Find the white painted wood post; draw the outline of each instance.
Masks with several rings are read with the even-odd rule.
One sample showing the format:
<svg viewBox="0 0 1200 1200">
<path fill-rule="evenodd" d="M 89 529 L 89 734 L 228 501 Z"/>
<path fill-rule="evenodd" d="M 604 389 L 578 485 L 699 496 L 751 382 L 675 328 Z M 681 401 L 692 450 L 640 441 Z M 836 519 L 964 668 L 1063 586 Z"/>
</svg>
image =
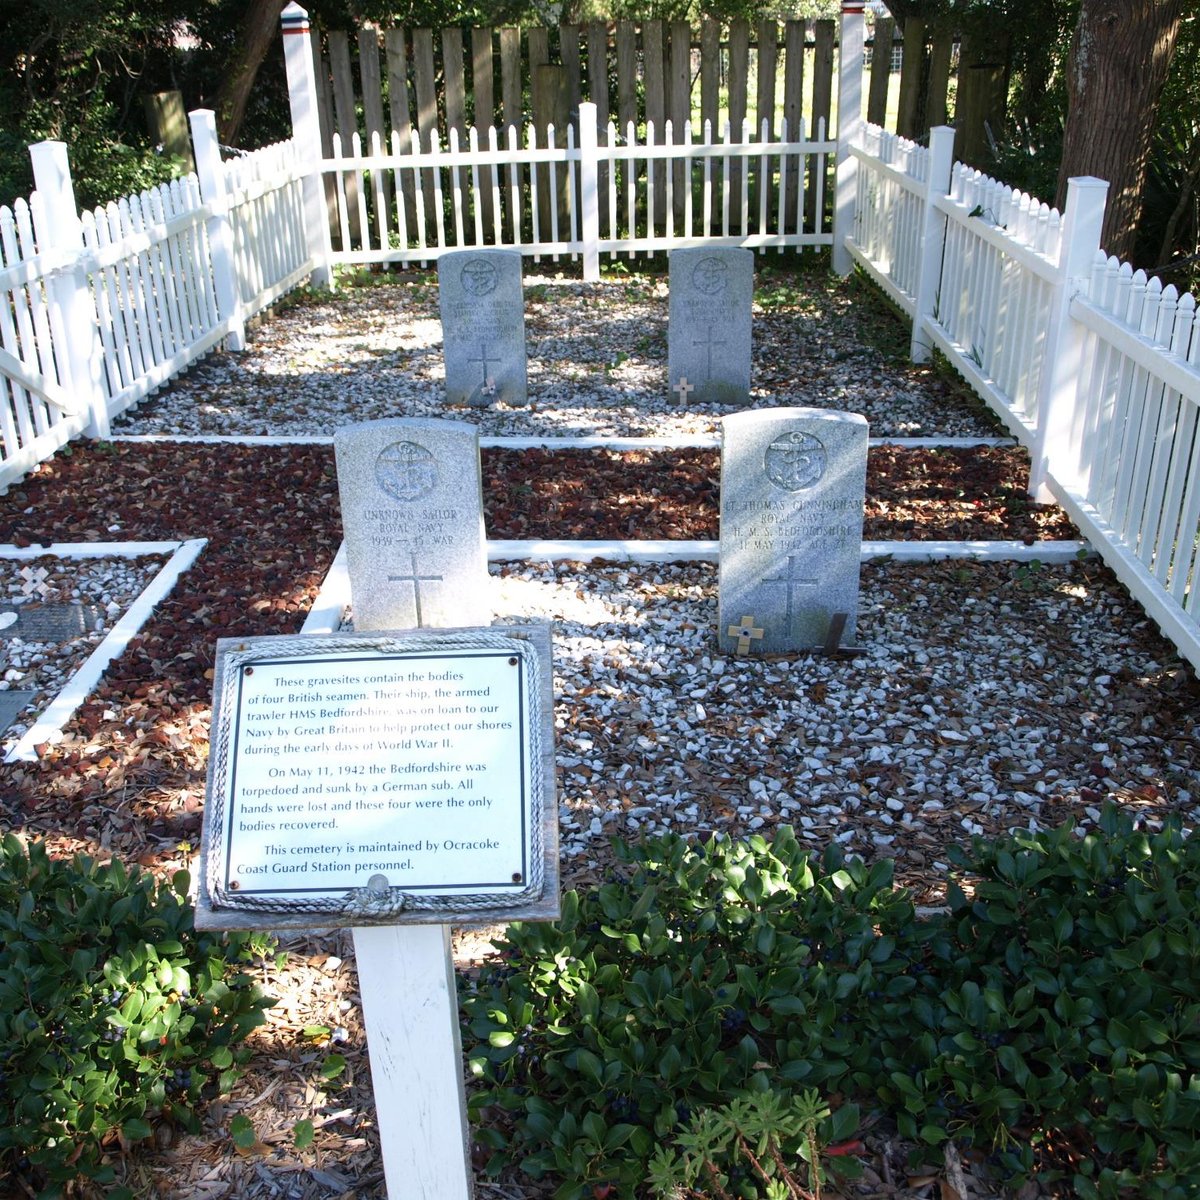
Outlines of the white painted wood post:
<svg viewBox="0 0 1200 1200">
<path fill-rule="evenodd" d="M 108 404 L 101 382 L 103 357 L 96 308 L 84 263 L 85 247 L 82 224 L 75 197 L 66 144 L 56 141 L 45 141 L 29 147 L 36 190 L 42 203 L 34 210 L 38 251 L 56 264 L 47 275 L 51 330 L 60 386 L 89 417 L 86 435 L 95 438 L 108 438 L 110 431 Z"/>
<path fill-rule="evenodd" d="M 470 1162 L 458 1006 L 448 925 L 391 926 L 353 928 L 356 963 L 366 1031 L 388 1200 L 464 1200 L 474 1192 Z"/>
<path fill-rule="evenodd" d="M 915 364 L 929 361 L 932 352 L 924 323 L 935 315 L 947 226 L 945 213 L 936 207 L 935 200 L 949 194 L 953 166 L 955 130 L 948 126 L 937 126 L 930 133 L 928 173 L 923 200 L 923 215 L 921 223 L 918 275 L 915 294 L 915 305 L 910 346 L 910 358 Z"/>
<path fill-rule="evenodd" d="M 857 188 L 857 160 L 850 152 L 852 146 L 862 145 L 862 82 L 864 63 L 864 0 L 843 0 L 840 26 L 835 208 L 833 226 L 832 268 L 838 275 L 848 275 L 853 267 L 853 258 L 846 244 L 853 231 Z"/>
<path fill-rule="evenodd" d="M 597 108 L 593 102 L 582 102 L 579 107 L 580 189 L 581 205 L 581 236 L 583 244 L 583 272 L 585 282 L 598 282 L 600 278 L 599 251 L 598 141 Z"/>
<path fill-rule="evenodd" d="M 307 172 L 304 178 L 304 218 L 308 252 L 315 263 L 311 278 L 315 286 L 332 287 L 331 246 L 322 175 L 319 165 L 322 157 L 317 94 L 308 13 L 296 3 L 289 3 L 282 13 L 281 22 L 293 133 Z"/>
<path fill-rule="evenodd" d="M 226 345 L 229 350 L 238 351 L 245 349 L 245 324 L 234 250 L 234 237 L 228 209 L 228 198 L 216 129 L 215 114 L 212 110 L 202 109 L 189 113 L 196 172 L 202 199 L 210 211 L 206 227 L 218 314 L 227 324 Z"/>
<path fill-rule="evenodd" d="M 1086 289 L 1100 244 L 1109 182 L 1091 177 L 1070 178 L 1063 214 L 1058 275 L 1053 286 L 1042 370 L 1038 388 L 1036 433 L 1030 449 L 1031 463 L 1028 494 L 1043 503 L 1053 499 L 1045 483 L 1057 445 L 1070 444 L 1070 429 L 1076 417 L 1078 377 L 1081 366 L 1084 329 L 1070 317 L 1070 305 L 1075 296 Z"/>
</svg>

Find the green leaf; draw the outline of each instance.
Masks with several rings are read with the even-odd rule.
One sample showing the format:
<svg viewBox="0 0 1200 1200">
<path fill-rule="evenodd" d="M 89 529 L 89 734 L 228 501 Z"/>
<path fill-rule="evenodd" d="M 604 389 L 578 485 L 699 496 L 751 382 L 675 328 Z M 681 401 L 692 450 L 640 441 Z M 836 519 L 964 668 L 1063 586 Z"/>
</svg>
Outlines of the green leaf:
<svg viewBox="0 0 1200 1200">
<path fill-rule="evenodd" d="M 305 1149 L 313 1143 L 315 1134 L 312 1120 L 306 1118 L 296 1122 L 293 1128 L 294 1149 L 301 1150 Z"/>
<path fill-rule="evenodd" d="M 132 1142 L 148 1139 L 152 1134 L 153 1130 L 149 1123 L 140 1118 L 131 1118 L 122 1123 L 121 1129 L 122 1136 L 128 1141 Z"/>
<path fill-rule="evenodd" d="M 336 1053 L 331 1053 L 326 1058 L 320 1070 L 320 1075 L 323 1080 L 330 1081 L 342 1074 L 346 1065 L 346 1061 L 343 1055 Z"/>
<path fill-rule="evenodd" d="M 248 1150 L 255 1145 L 258 1139 L 254 1125 L 250 1118 L 243 1114 L 238 1114 L 231 1119 L 229 1133 L 237 1149 Z"/>
<path fill-rule="evenodd" d="M 659 1058 L 659 1073 L 664 1080 L 669 1081 L 678 1074 L 682 1065 L 682 1056 L 678 1048 L 673 1044 L 668 1046 Z"/>
<path fill-rule="evenodd" d="M 630 921 L 642 920 L 655 904 L 657 899 L 657 890 L 653 887 L 647 887 L 641 893 L 630 915 Z"/>
<path fill-rule="evenodd" d="M 585 1115 L 581 1123 L 582 1132 L 599 1148 L 603 1147 L 606 1134 L 606 1126 L 602 1117 L 597 1112 L 593 1111 Z"/>
<path fill-rule="evenodd" d="M 604 1070 L 602 1061 L 598 1056 L 585 1048 L 581 1048 L 576 1052 L 575 1061 L 576 1068 L 585 1076 L 597 1084 L 602 1084 Z"/>
<path fill-rule="evenodd" d="M 583 1020 L 593 1022 L 597 1019 L 600 1013 L 600 998 L 596 988 L 586 981 L 581 981 L 576 989 L 575 1000 Z"/>
</svg>

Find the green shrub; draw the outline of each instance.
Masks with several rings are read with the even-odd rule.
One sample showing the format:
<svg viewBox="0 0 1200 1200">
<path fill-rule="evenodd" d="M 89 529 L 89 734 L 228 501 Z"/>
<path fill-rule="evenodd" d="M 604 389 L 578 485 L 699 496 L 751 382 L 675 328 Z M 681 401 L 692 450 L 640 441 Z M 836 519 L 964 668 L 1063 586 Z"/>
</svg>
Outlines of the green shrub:
<svg viewBox="0 0 1200 1200">
<path fill-rule="evenodd" d="M 559 923 L 510 926 L 501 966 L 486 972 L 464 1003 L 469 1030 L 479 1039 L 470 1062 L 482 1085 L 471 1098 L 478 1140 L 493 1148 L 490 1170 L 517 1162 L 532 1176 L 562 1176 L 564 1198 L 587 1197 L 593 1184 L 615 1183 L 627 1197 L 647 1178 L 646 1165 L 657 1143 L 681 1133 L 695 1111 L 720 1107 L 744 1093 L 869 1090 L 882 1068 L 878 1049 L 857 1034 L 872 1011 L 887 1029 L 915 984 L 906 971 L 915 916 L 907 896 L 892 889 L 891 863 L 843 862 L 835 848 L 817 863 L 785 828 L 769 847 L 763 838 L 692 845 L 672 836 L 616 849 L 633 873 L 587 894 L 566 893 Z"/>
<path fill-rule="evenodd" d="M 490 1172 L 518 1164 L 532 1176 L 560 1179 L 559 1200 L 580 1200 L 611 1184 L 613 1196 L 637 1196 L 648 1180 L 704 1183 L 710 1178 L 696 1139 L 714 1147 L 713 1195 L 771 1197 L 785 1184 L 755 1176 L 735 1142 L 715 1136 L 753 1098 L 777 1093 L 783 1112 L 811 1112 L 814 1089 L 831 1103 L 819 1122 L 796 1115 L 777 1126 L 776 1150 L 791 1145 L 819 1172 L 848 1164 L 829 1145 L 853 1137 L 860 1107 L 878 1111 L 914 1145 L 914 1160 L 935 1159 L 948 1137 L 985 1159 L 998 1182 L 1062 1180 L 1082 1197 L 1183 1197 L 1200 1170 L 1200 928 L 1197 924 L 1200 846 L 1172 826 L 1152 837 L 1109 808 L 1098 832 L 1081 839 L 1068 826 L 1053 833 L 1015 835 L 955 853 L 962 880 L 951 885 L 949 912 L 919 920 L 906 893 L 893 889 L 890 863 L 843 862 L 835 846 L 818 861 L 783 827 L 772 841 L 689 843 L 672 835 L 617 849 L 621 872 L 594 892 L 566 894 L 559 923 L 511 926 L 495 964 L 462 996 L 477 1087 L 470 1101 L 478 1142 L 491 1149 Z"/>
<path fill-rule="evenodd" d="M 271 1004 L 238 968 L 270 948 L 264 935 L 197 933 L 187 899 L 188 873 L 178 872 L 170 885 L 116 862 L 101 866 L 82 856 L 70 861 L 52 859 L 41 842 L 25 846 L 10 833 L 0 844 L 0 1170 L 35 1179 L 49 1198 L 78 1175 L 106 1183 L 114 1174 L 105 1161 L 106 1148 L 147 1138 L 157 1117 L 173 1120 L 193 1132 L 199 1128 L 196 1111 L 204 1096 L 228 1089 L 249 1052 L 240 1044 Z"/>
<path fill-rule="evenodd" d="M 1183 836 L 1176 821 L 1155 835 L 1135 830 L 1132 820 L 1110 805 L 1102 813 L 1098 832 L 1078 839 L 1070 826 L 1039 835 L 1017 834 L 990 844 L 976 838 L 969 853 L 955 849 L 950 858 L 975 884 L 972 896 L 952 886 L 950 912 L 932 946 L 931 962 L 943 1007 L 922 1014 L 940 1027 L 939 1052 L 932 1064 L 906 1062 L 925 1071 L 925 1095 L 938 1090 L 984 1117 L 991 1142 L 1002 1147 L 1004 1123 L 1030 1130 L 1034 1144 L 1046 1135 L 1086 1131 L 1082 1147 L 1088 1154 L 1073 1182 L 1078 1195 L 1114 1197 L 1132 1186 L 1139 1196 L 1192 1196 L 1200 1165 L 1200 840 Z M 1001 1154 L 1007 1174 L 1019 1177 L 1031 1169 L 1030 1147 L 1017 1145 Z"/>
</svg>

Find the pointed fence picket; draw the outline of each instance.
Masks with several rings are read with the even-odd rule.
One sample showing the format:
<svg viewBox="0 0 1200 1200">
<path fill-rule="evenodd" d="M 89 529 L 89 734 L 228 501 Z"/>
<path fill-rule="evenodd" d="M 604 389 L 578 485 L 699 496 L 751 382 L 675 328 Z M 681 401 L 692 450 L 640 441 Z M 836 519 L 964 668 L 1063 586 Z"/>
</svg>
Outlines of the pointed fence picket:
<svg viewBox="0 0 1200 1200">
<path fill-rule="evenodd" d="M 853 258 L 913 320 L 914 358 L 939 349 L 1032 454 L 1031 491 L 1058 501 L 1184 656 L 1200 668 L 1200 328 L 1196 300 L 1098 251 L 1106 185 L 1097 180 L 1072 180 L 1063 213 L 943 156 L 953 131 L 934 129 L 929 151 L 869 126 L 853 149 L 858 165 L 856 213 L 847 245 Z"/>
<path fill-rule="evenodd" d="M 1085 521 L 1099 528 L 1122 553 L 1117 572 L 1136 580 L 1129 587 L 1174 639 L 1194 637 L 1200 611 L 1200 325 L 1195 298 L 1099 253 L 1087 289 L 1071 302 L 1072 317 L 1082 328 L 1082 368 L 1074 415 L 1060 449 L 1061 466 L 1052 485 L 1079 506 Z"/>
<path fill-rule="evenodd" d="M 1098 253 L 1106 184 L 1072 179 L 1062 213 L 952 160 L 953 130 L 933 129 L 928 148 L 849 119 L 841 146 L 819 122 L 813 138 L 800 121 L 763 122 L 756 141 L 748 125 L 676 124 L 664 110 L 638 126 L 622 111 L 615 122 L 586 102 L 566 129 L 451 127 L 444 142 L 434 125 L 382 136 L 375 120 L 365 143 L 357 130 L 321 155 L 309 40 L 286 37 L 295 138 L 228 162 L 219 157 L 212 114 L 191 114 L 198 174 L 78 216 L 62 146 L 32 147 L 39 192 L 0 214 L 0 488 L 77 435 L 104 435 L 109 420 L 223 340 L 240 349 L 244 319 L 311 276 L 325 282 L 336 264 L 432 262 L 449 248 L 513 246 L 530 258 L 582 258 L 584 279 L 598 279 L 600 256 L 648 254 L 690 245 L 732 245 L 767 250 L 829 245 L 839 271 L 855 262 L 911 317 L 913 359 L 941 351 L 1032 453 L 1031 492 L 1058 500 L 1185 656 L 1200 667 L 1200 330 L 1196 300 Z M 616 68 L 628 75 L 628 43 L 618 36 Z M 292 6 L 295 32 L 307 33 L 307 19 Z M 854 108 L 853 80 L 841 90 Z"/>
<path fill-rule="evenodd" d="M 12 208 L 0 207 L 0 446 L 3 458 L 0 481 L 19 477 L 83 431 L 88 425 L 88 408 L 77 404 L 62 374 L 52 332 L 51 311 L 54 301 L 45 284 L 50 271 L 57 265 L 49 254 L 43 253 L 34 230 L 42 201 L 35 193 L 29 202 L 19 199 Z"/>
<path fill-rule="evenodd" d="M 303 182 L 309 171 L 294 140 L 288 140 L 228 161 L 224 166 L 227 210 L 232 232 L 238 294 L 246 316 L 255 314 L 306 280 L 313 268 L 307 245 L 304 206 Z"/>
<path fill-rule="evenodd" d="M 649 122 L 642 135 L 631 122 L 622 136 L 612 121 L 593 139 L 577 139 L 572 126 L 561 135 L 552 124 L 541 134 L 530 124 L 519 142 L 516 127 L 468 130 L 465 140 L 452 128 L 444 148 L 435 129 L 429 132 L 427 149 L 417 141 L 404 148 L 395 133 L 386 153 L 377 133 L 367 148 L 357 133 L 345 144 L 333 134 L 333 154 L 320 164 L 336 195 L 336 234 L 331 251 L 333 264 L 432 262 L 444 251 L 486 245 L 517 248 L 534 259 L 648 253 L 694 244 L 735 245 L 761 250 L 830 245 L 833 240 L 828 181 L 836 145 L 819 125 L 816 138 L 807 138 L 802 122 L 794 140 L 784 120 L 775 139 L 764 122 L 759 141 L 751 140 L 748 124 L 738 135 L 727 123 L 718 141 L 707 124 L 699 141 L 688 124 L 679 139 L 670 120 L 660 132 Z M 582 212 L 589 190 L 600 203 L 601 183 L 606 222 L 598 223 L 595 243 L 585 245 Z M 412 222 L 404 196 L 413 195 Z M 595 111 L 584 104 L 584 120 Z"/>
<path fill-rule="evenodd" d="M 204 195 L 196 173 L 79 214 L 52 168 L 65 162 L 65 148 L 51 142 L 35 149 L 35 172 L 47 186 L 0 212 L 0 488 L 6 487 L 83 431 L 104 434 L 108 421 L 144 398 L 225 339 L 240 347 L 242 321 L 305 280 L 315 265 L 307 248 L 302 185 L 309 172 L 291 141 L 221 164 L 212 132 L 210 142 L 195 138 L 198 166 L 214 166 L 212 195 Z M 56 213 L 47 213 L 46 196 L 55 197 Z M 223 257 L 226 239 L 233 252 Z"/>
</svg>

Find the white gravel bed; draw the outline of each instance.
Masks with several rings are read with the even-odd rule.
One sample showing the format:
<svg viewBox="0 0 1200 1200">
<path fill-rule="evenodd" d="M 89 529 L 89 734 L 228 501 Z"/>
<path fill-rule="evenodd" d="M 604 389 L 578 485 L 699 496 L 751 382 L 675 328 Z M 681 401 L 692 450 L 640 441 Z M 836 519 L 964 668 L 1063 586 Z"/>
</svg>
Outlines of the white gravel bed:
<svg viewBox="0 0 1200 1200">
<path fill-rule="evenodd" d="M 916 871 L 941 871 L 940 846 L 972 834 L 1095 820 L 1107 795 L 1146 806 L 1152 822 L 1171 808 L 1193 823 L 1200 814 L 1200 716 L 1195 678 L 1107 570 L 1093 560 L 1057 566 L 960 561 L 923 564 L 880 562 L 864 565 L 859 618 L 860 656 L 740 658 L 715 651 L 716 575 L 713 565 L 502 564 L 494 567 L 497 620 L 550 619 L 554 624 L 562 845 L 565 862 L 587 866 L 600 838 L 667 829 L 756 830 L 788 822 L 817 846 L 834 839 L 863 856 L 895 855 Z"/>
<path fill-rule="evenodd" d="M 35 604 L 83 605 L 91 626 L 84 634 L 59 641 L 26 640 L 19 637 L 0 637 L 0 689 L 33 693 L 30 700 L 0 738 L 0 756 L 12 750 L 42 711 L 65 686 L 162 567 L 167 556 L 157 555 L 141 557 L 8 559 L 0 557 L 0 621 L 12 622 L 4 614 L 20 614 L 24 607 Z M 47 572 L 36 594 L 29 594 L 30 581 L 21 571 Z"/>
<path fill-rule="evenodd" d="M 382 276 L 371 286 L 344 286 L 335 293 L 293 296 L 253 329 L 246 351 L 212 355 L 114 424 L 114 434 L 329 436 L 345 424 L 386 417 L 449 416 L 476 423 L 482 436 L 686 437 L 715 434 L 728 406 L 679 405 L 666 379 L 668 291 L 665 275 L 618 276 L 597 284 L 537 273 L 526 264 L 525 297 L 530 401 L 526 407 L 447 408 L 442 395 L 444 373 L 436 278 L 432 271 L 408 271 Z M 760 265 L 753 322 L 752 383 L 753 407 L 792 405 L 841 409 L 866 415 L 874 437 L 988 437 L 1002 431 L 958 383 L 888 356 L 870 343 L 881 330 L 895 343 L 900 323 L 880 302 L 867 307 L 850 283 L 828 280 L 817 294 L 799 283 L 790 291 Z"/>
</svg>

